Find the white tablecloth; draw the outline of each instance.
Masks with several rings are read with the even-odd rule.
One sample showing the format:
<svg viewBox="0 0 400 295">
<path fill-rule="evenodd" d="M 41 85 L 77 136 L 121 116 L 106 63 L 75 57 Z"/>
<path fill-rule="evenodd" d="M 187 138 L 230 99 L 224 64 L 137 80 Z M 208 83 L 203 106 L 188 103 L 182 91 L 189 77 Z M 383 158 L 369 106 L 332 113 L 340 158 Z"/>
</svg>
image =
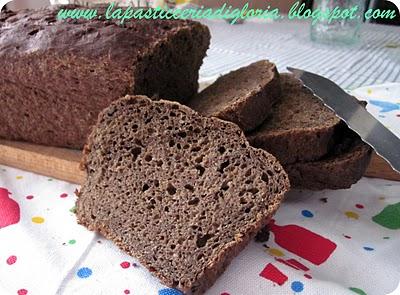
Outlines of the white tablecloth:
<svg viewBox="0 0 400 295">
<path fill-rule="evenodd" d="M 232 263 L 215 285 L 208 291 L 207 295 L 344 294 L 361 294 L 378 295 L 393 292 L 400 280 L 400 183 L 364 178 L 349 190 L 310 192 L 292 192 L 275 217 L 277 226 L 267 243 L 251 243 Z M 122 253 L 112 243 L 76 224 L 73 212 L 76 185 L 6 167 L 0 166 L 0 295 L 95 294 L 172 295 L 179 293 L 163 286 L 134 259 Z M 213 37 L 212 46 L 201 72 L 202 80 L 208 80 L 221 73 L 261 58 L 268 58 L 277 63 L 281 70 L 289 65 L 306 69 L 327 75 L 348 88 L 375 83 L 400 81 L 400 64 L 398 57 L 399 48 L 391 48 L 400 42 L 400 29 L 391 27 L 368 26 L 364 33 L 365 40 L 362 46 L 350 48 L 332 48 L 316 46 L 307 41 L 307 25 L 277 23 L 273 24 L 247 23 L 243 25 L 229 26 L 225 23 L 209 21 Z M 400 102 L 395 99 L 390 102 L 394 107 L 391 113 L 394 119 L 400 112 L 396 107 Z"/>
<path fill-rule="evenodd" d="M 269 23 L 250 21 L 242 25 L 230 25 L 223 21 L 215 20 L 203 22 L 210 27 L 213 37 L 210 51 L 200 72 L 202 80 L 213 79 L 220 74 L 260 59 L 266 58 L 276 63 L 280 71 L 286 71 L 287 66 L 302 68 L 326 76 L 347 89 L 353 89 L 361 86 L 391 82 L 400 82 L 400 27 L 366 24 L 362 27 L 361 42 L 350 47 L 318 45 L 310 41 L 309 34 L 309 24 L 305 22 L 287 21 Z"/>
</svg>

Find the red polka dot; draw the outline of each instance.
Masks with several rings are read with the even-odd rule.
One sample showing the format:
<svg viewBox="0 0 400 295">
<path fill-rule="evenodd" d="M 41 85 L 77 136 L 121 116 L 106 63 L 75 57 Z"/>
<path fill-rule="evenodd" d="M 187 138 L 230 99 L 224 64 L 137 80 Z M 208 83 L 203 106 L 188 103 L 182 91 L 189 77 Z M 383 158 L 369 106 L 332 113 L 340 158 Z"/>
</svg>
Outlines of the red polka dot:
<svg viewBox="0 0 400 295">
<path fill-rule="evenodd" d="M 130 294 L 130 290 L 126 289 L 125 291 L 124 289 L 124 294 Z"/>
<path fill-rule="evenodd" d="M 120 266 L 125 269 L 129 268 L 131 264 L 129 262 L 125 261 L 121 263 Z"/>
<path fill-rule="evenodd" d="M 312 279 L 312 276 L 308 274 L 304 274 L 304 277 L 308 279 Z"/>
<path fill-rule="evenodd" d="M 361 204 L 356 204 L 355 206 L 357 207 L 355 208 L 362 209 L 365 207 Z"/>
<path fill-rule="evenodd" d="M 25 289 L 21 289 L 17 291 L 17 294 L 20 295 L 24 295 L 28 294 L 28 291 Z"/>
<path fill-rule="evenodd" d="M 222 292 L 224 293 L 221 293 L 221 295 L 230 295 L 230 294 L 226 292 Z"/>
<path fill-rule="evenodd" d="M 6 261 L 8 265 L 12 265 L 13 264 L 17 261 L 17 257 L 13 255 L 9 257 Z"/>
<path fill-rule="evenodd" d="M 26 197 L 27 200 L 31 200 L 35 197 L 33 195 L 29 195 L 27 196 Z"/>
<path fill-rule="evenodd" d="M 60 198 L 64 198 L 68 197 L 68 194 L 66 193 L 64 193 L 60 195 Z"/>
</svg>

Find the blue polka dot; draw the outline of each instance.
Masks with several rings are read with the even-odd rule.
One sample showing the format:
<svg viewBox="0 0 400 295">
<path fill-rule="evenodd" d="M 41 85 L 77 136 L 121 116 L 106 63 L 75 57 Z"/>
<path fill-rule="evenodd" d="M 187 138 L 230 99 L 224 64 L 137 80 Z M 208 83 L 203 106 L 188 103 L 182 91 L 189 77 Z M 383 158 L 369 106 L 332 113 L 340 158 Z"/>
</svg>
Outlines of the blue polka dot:
<svg viewBox="0 0 400 295">
<path fill-rule="evenodd" d="M 305 217 L 310 218 L 312 218 L 314 215 L 311 211 L 307 210 L 302 210 L 301 214 Z"/>
<path fill-rule="evenodd" d="M 294 281 L 293 283 L 292 281 L 291 288 L 294 292 L 302 292 L 304 288 L 304 284 L 302 282 L 298 281 Z"/>
<path fill-rule="evenodd" d="M 362 247 L 367 251 L 373 251 L 374 249 L 374 248 L 366 246 Z"/>
<path fill-rule="evenodd" d="M 161 289 L 163 290 L 159 290 L 158 294 L 161 295 L 183 295 L 183 293 L 178 290 L 174 289 Z"/>
<path fill-rule="evenodd" d="M 77 276 L 80 278 L 87 278 L 91 276 L 93 272 L 92 271 L 90 268 L 85 267 L 78 269 Z"/>
</svg>

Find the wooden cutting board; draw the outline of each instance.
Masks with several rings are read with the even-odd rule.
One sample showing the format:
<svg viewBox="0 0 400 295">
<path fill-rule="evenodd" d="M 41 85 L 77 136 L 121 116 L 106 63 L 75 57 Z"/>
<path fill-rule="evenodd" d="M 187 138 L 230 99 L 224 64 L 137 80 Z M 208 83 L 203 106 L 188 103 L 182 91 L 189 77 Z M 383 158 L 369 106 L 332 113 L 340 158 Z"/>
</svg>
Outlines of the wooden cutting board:
<svg viewBox="0 0 400 295">
<path fill-rule="evenodd" d="M 0 164 L 2 164 L 29 171 L 55 178 L 79 184 L 85 179 L 85 173 L 79 169 L 81 155 L 81 151 L 61 148 L 48 147 L 26 143 L 8 141 L 0 140 Z M 385 160 L 374 154 L 371 162 L 365 176 L 400 181 L 400 175 L 391 169 Z"/>
<path fill-rule="evenodd" d="M 85 177 L 85 173 L 79 169 L 81 155 L 81 151 L 61 148 L 49 147 L 19 142 L 0 140 L 0 164 L 6 165 L 63 180 L 80 184 Z"/>
</svg>

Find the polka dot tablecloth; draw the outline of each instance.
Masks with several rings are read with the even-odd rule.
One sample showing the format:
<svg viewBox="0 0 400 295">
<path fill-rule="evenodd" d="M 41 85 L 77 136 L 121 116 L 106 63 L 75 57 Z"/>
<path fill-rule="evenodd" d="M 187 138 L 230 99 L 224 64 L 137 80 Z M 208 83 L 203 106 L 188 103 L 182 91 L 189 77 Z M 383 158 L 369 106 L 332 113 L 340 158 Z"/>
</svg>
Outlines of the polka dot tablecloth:
<svg viewBox="0 0 400 295">
<path fill-rule="evenodd" d="M 381 295 L 391 293 L 400 294 L 396 289 L 400 281 L 400 182 L 364 178 L 349 190 L 311 192 L 307 191 L 294 191 L 290 193 L 270 225 L 271 233 L 268 241 L 264 243 L 252 242 L 231 264 L 206 295 L 251 295 L 312 294 L 319 295 L 340 294 Z M 133 258 L 123 253 L 112 243 L 78 225 L 74 213 L 76 185 L 71 184 L 0 165 L 0 295 L 51 295 L 55 294 L 112 295 L 116 294 L 149 295 L 180 295 L 178 291 L 165 287 Z M 354 94 L 370 101 L 370 111 L 397 133 L 396 122 L 400 123 L 398 100 L 385 96 L 393 85 L 381 88 L 365 88 Z"/>
<path fill-rule="evenodd" d="M 339 294 L 387 294 L 393 291 L 400 281 L 400 216 L 400 183 L 365 178 L 348 190 L 312 192 L 304 191 L 291 192 L 272 222 L 269 240 L 264 243 L 253 242 L 236 258 L 217 282 L 206 294 L 210 295 Z M 178 295 L 178 291 L 165 287 L 134 259 L 123 253 L 112 243 L 76 224 L 74 209 L 76 186 L 63 182 L 0 165 L 0 294 L 41 294 L 124 294 L 147 295 Z"/>
</svg>

